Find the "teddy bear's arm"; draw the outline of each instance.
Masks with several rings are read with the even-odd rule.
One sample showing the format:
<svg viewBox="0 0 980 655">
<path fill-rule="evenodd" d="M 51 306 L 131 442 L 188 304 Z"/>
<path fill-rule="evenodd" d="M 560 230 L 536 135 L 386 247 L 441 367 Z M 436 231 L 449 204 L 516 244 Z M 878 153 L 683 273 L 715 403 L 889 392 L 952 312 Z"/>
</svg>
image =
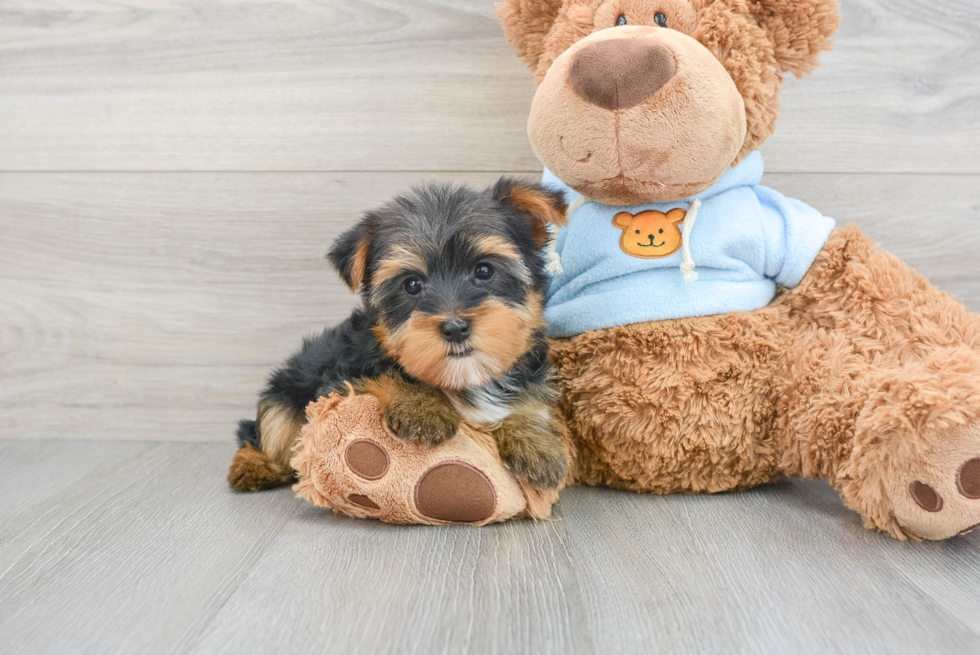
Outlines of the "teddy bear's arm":
<svg viewBox="0 0 980 655">
<path fill-rule="evenodd" d="M 760 205 L 761 238 L 764 243 L 764 274 L 781 286 L 790 289 L 797 286 L 820 252 L 835 227 L 835 221 L 799 200 L 788 198 L 771 188 L 758 186 L 756 192 Z"/>
</svg>

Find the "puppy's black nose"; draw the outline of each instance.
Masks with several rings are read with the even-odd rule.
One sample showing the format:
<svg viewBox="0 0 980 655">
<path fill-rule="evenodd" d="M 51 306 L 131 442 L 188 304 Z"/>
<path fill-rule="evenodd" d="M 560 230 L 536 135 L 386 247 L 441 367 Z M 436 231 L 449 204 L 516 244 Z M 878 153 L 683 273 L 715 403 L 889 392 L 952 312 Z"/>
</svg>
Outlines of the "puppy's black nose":
<svg viewBox="0 0 980 655">
<path fill-rule="evenodd" d="M 464 341 L 470 336 L 471 330 L 471 320 L 464 318 L 454 318 L 444 322 L 441 327 L 443 337 L 451 343 L 459 343 Z"/>
</svg>

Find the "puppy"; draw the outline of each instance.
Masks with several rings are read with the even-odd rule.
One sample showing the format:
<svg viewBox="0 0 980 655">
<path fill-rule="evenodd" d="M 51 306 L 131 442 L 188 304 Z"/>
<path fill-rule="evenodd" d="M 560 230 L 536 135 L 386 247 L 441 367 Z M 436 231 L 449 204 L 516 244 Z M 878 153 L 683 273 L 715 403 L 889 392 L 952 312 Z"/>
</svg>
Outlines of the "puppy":
<svg viewBox="0 0 980 655">
<path fill-rule="evenodd" d="M 562 195 L 537 185 L 504 178 L 483 193 L 459 186 L 427 184 L 367 214 L 335 243 L 327 257 L 353 292 L 360 291 L 363 305 L 341 324 L 305 341 L 300 350 L 272 374 L 258 402 L 257 420 L 241 420 L 238 430 L 239 447 L 228 475 L 229 486 L 240 491 L 276 487 L 292 481 L 291 452 L 305 422 L 305 406 L 322 395 L 353 388 L 378 397 L 388 425 L 400 439 L 432 447 L 454 436 L 462 419 L 492 432 L 505 465 L 536 487 L 555 487 L 564 476 L 567 464 L 556 430 L 556 396 L 544 333 L 543 292 L 547 283 L 541 253 L 549 237 L 549 224 L 564 225 L 566 208 Z"/>
</svg>

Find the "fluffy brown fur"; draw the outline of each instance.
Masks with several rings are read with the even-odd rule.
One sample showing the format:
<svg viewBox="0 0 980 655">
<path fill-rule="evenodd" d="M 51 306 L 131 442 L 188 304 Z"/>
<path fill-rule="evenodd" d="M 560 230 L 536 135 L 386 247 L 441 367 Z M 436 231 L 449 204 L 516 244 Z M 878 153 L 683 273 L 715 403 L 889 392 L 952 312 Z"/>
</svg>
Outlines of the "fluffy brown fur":
<svg viewBox="0 0 980 655">
<path fill-rule="evenodd" d="M 980 319 L 890 254 L 881 251 L 853 225 L 836 230 L 800 286 L 756 312 L 647 323 L 598 331 L 552 342 L 552 354 L 564 390 L 563 405 L 580 450 L 575 473 L 581 482 L 659 493 L 737 490 L 786 476 L 824 478 L 840 490 L 846 503 L 862 515 L 867 526 L 883 530 L 900 539 L 945 538 L 980 523 L 980 511 L 958 488 L 958 470 L 980 452 Z M 914 503 L 908 487 L 917 480 L 943 497 L 943 510 L 929 513 Z"/>
</svg>

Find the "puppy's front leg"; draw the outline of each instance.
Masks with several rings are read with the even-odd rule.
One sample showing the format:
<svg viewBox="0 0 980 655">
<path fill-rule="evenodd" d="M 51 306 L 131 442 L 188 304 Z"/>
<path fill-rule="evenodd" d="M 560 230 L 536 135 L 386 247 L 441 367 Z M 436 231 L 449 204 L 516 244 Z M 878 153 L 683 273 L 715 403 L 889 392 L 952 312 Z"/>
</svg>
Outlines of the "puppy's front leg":
<svg viewBox="0 0 980 655">
<path fill-rule="evenodd" d="M 383 376 L 378 378 L 364 379 L 355 385 L 358 391 L 374 395 L 381 403 L 386 421 L 390 429 L 401 439 L 429 447 L 438 445 L 451 438 L 457 432 L 461 418 L 441 391 L 423 384 L 410 382 L 399 376 Z"/>
<path fill-rule="evenodd" d="M 530 484 L 541 487 L 556 487 L 564 477 L 567 465 L 566 457 L 555 428 L 550 409 L 547 404 L 541 403 L 518 408 L 502 421 L 500 427 L 493 432 L 500 455 L 506 465 L 516 474 L 525 476 Z"/>
</svg>

